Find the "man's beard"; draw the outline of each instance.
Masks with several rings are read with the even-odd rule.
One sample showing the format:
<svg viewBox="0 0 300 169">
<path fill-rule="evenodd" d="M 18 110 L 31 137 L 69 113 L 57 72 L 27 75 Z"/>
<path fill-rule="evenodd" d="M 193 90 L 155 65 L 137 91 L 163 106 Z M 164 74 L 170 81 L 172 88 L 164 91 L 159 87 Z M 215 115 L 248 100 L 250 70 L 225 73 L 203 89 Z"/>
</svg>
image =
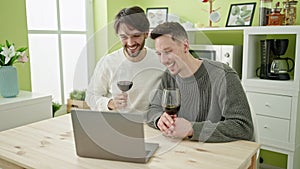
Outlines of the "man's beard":
<svg viewBox="0 0 300 169">
<path fill-rule="evenodd" d="M 129 57 L 133 57 L 134 58 L 138 56 L 139 56 L 139 55 L 143 49 L 145 45 L 145 40 L 140 46 L 140 48 L 137 52 L 130 54 L 127 52 L 127 48 L 125 48 L 125 51 Z"/>
</svg>

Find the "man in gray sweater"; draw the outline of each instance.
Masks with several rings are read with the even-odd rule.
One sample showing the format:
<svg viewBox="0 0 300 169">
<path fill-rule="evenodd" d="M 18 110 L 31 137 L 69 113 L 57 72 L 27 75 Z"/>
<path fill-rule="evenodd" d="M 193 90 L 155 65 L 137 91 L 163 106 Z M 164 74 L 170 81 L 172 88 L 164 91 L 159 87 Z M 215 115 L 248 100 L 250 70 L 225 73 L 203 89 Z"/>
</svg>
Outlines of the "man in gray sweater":
<svg viewBox="0 0 300 169">
<path fill-rule="evenodd" d="M 191 140 L 197 140 L 203 142 L 224 142 L 238 140 L 254 140 L 253 135 L 253 125 L 249 105 L 238 75 L 232 68 L 223 63 L 209 60 L 194 58 L 189 52 L 189 44 L 187 34 L 183 27 L 179 23 L 173 22 L 167 22 L 157 26 L 151 33 L 151 37 L 155 42 L 155 48 L 161 63 L 168 68 L 164 74 L 159 88 L 151 101 L 149 111 L 147 115 L 149 125 L 162 131 L 166 136 L 181 138 L 188 138 Z M 168 115 L 163 109 L 161 104 L 162 92 L 164 88 L 179 88 L 181 97 L 181 104 L 180 109 L 176 115 Z"/>
</svg>

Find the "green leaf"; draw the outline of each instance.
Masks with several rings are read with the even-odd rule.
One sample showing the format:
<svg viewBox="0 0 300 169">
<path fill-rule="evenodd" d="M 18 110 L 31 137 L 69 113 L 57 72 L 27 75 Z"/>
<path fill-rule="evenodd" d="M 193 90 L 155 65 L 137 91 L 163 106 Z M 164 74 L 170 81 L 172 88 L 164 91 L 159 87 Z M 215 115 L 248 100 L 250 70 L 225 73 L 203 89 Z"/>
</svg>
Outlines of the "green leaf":
<svg viewBox="0 0 300 169">
<path fill-rule="evenodd" d="M 0 65 L 3 66 L 4 66 L 4 65 L 5 61 L 4 63 L 5 57 L 1 55 L 0 56 Z"/>
<path fill-rule="evenodd" d="M 18 49 L 15 51 L 22 52 L 28 49 L 27 47 L 23 47 Z"/>
<path fill-rule="evenodd" d="M 75 90 L 73 90 L 70 94 L 70 99 L 76 100 L 80 100 L 84 101 L 85 99 L 85 91 Z"/>
<path fill-rule="evenodd" d="M 245 18 L 250 16 L 251 14 L 251 10 L 246 10 L 244 11 L 239 15 L 243 18 Z"/>
<path fill-rule="evenodd" d="M 239 17 L 238 17 L 236 21 L 236 24 L 239 25 L 244 25 L 245 23 L 243 19 Z"/>
<path fill-rule="evenodd" d="M 6 41 L 6 46 L 9 48 L 11 45 L 8 41 L 7 39 Z"/>
<path fill-rule="evenodd" d="M 247 6 L 244 6 L 240 9 L 243 11 L 247 10 Z"/>
<path fill-rule="evenodd" d="M 235 6 L 235 7 L 232 8 L 232 12 L 231 13 L 233 16 L 241 14 L 240 13 L 240 8 Z"/>
</svg>

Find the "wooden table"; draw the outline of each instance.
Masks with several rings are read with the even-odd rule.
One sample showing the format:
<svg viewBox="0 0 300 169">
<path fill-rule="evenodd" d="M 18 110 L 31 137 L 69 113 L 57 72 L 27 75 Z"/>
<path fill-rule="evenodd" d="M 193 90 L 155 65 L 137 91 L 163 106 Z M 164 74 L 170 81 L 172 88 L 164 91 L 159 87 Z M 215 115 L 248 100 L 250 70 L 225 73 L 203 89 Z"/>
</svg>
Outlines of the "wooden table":
<svg viewBox="0 0 300 169">
<path fill-rule="evenodd" d="M 91 169 L 95 168 L 131 169 L 180 169 L 185 168 L 194 169 L 240 169 L 255 168 L 256 157 L 256 153 L 259 148 L 259 144 L 247 141 L 238 141 L 226 143 L 204 143 L 185 140 L 179 142 L 175 145 L 167 150 L 165 146 L 168 145 L 168 139 L 161 140 L 160 147 L 151 160 L 146 164 L 133 163 L 105 160 L 78 157 L 76 154 L 70 114 L 69 114 L 16 128 L 0 132 L 0 168 L 7 169 L 13 168 L 16 169 L 20 168 L 55 169 L 63 168 L 64 169 L 80 169 L 84 168 Z M 163 137 L 160 132 L 149 127 L 145 127 L 145 135 L 149 138 L 155 135 Z"/>
</svg>

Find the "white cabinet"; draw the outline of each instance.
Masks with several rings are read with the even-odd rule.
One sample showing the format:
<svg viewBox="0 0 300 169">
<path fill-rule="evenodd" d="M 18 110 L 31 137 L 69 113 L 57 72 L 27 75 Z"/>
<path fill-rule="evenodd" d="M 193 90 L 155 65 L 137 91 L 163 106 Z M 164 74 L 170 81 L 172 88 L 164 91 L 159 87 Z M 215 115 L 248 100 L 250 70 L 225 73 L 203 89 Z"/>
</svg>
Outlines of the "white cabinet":
<svg viewBox="0 0 300 169">
<path fill-rule="evenodd" d="M 242 76 L 242 82 L 246 92 L 252 111 L 255 117 L 259 139 L 263 149 L 281 153 L 288 155 L 288 169 L 300 169 L 300 92 L 300 88 L 299 84 L 300 80 L 300 26 L 277 26 L 269 27 L 265 27 L 250 27 L 244 29 L 243 65 Z M 260 52 L 259 41 L 265 39 L 281 39 L 287 37 L 290 41 L 287 55 L 295 60 L 295 68 L 290 80 L 277 80 L 261 79 L 257 77 L 256 72 L 257 69 L 260 65 Z"/>
<path fill-rule="evenodd" d="M 34 122 L 42 120 L 51 118 L 52 116 L 52 96 L 43 94 L 33 93 L 25 91 L 20 91 L 19 95 L 17 97 L 13 98 L 2 98 L 0 95 L 0 131 L 16 127 Z"/>
</svg>

